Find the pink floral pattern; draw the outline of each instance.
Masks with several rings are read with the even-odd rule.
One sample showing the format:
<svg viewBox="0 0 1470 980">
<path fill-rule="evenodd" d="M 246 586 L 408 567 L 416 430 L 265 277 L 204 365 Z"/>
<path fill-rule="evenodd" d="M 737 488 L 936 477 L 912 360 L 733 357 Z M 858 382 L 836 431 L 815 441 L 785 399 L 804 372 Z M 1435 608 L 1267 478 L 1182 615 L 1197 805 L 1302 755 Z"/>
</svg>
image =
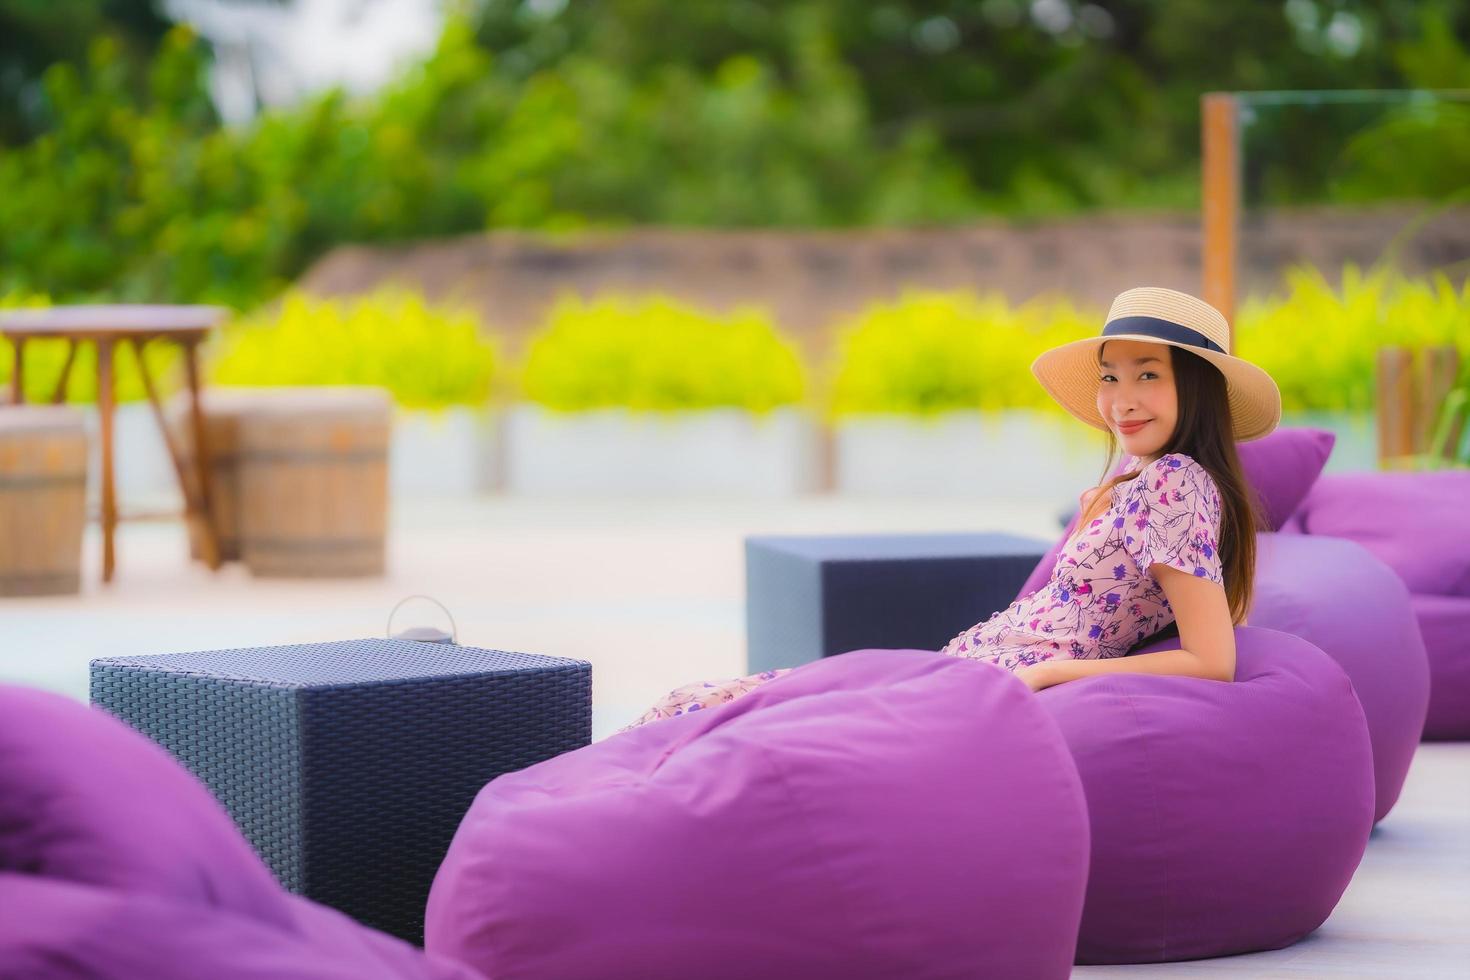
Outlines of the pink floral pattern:
<svg viewBox="0 0 1470 980">
<path fill-rule="evenodd" d="M 1122 656 L 1141 640 L 1170 625 L 1175 616 L 1150 566 L 1161 564 L 1224 584 L 1218 544 L 1222 505 L 1214 480 L 1194 459 L 1182 454 L 1168 454 L 1142 468 L 1138 476 L 1112 487 L 1110 508 L 1072 536 L 1059 555 L 1046 585 L 953 638 L 942 653 L 993 662 L 1008 669 L 1058 658 L 1098 659 Z"/>
<path fill-rule="evenodd" d="M 996 664 L 1008 670 L 1051 659 L 1097 659 L 1123 656 L 1140 641 L 1173 623 L 1175 615 L 1150 567 L 1161 564 L 1224 584 L 1218 549 L 1222 504 L 1213 478 L 1195 460 L 1184 454 L 1168 454 L 1143 467 L 1136 478 L 1113 486 L 1109 509 L 1074 534 L 1059 554 L 1047 584 L 953 638 L 940 653 Z M 720 682 L 697 682 L 672 691 L 625 729 L 729 702 L 797 668 L 785 668 Z"/>
</svg>

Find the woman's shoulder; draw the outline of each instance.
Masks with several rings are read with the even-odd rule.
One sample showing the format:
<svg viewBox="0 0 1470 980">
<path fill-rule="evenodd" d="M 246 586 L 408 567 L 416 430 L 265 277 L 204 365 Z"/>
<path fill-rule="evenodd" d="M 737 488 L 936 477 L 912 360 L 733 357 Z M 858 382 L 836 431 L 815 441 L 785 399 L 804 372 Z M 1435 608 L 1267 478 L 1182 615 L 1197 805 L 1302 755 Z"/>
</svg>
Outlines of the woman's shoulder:
<svg viewBox="0 0 1470 980">
<path fill-rule="evenodd" d="M 1203 466 L 1188 454 L 1175 452 L 1164 454 L 1140 468 L 1140 476 L 1150 475 L 1156 478 L 1176 476 L 1203 476 L 1209 479 L 1209 473 Z"/>
<path fill-rule="evenodd" d="M 1183 492 L 1193 489 L 1203 490 L 1218 496 L 1218 487 L 1208 470 L 1191 456 L 1183 453 L 1168 453 L 1140 467 L 1137 477 L 1128 485 L 1134 493 L 1149 493 L 1162 490 L 1173 490 Z"/>
</svg>

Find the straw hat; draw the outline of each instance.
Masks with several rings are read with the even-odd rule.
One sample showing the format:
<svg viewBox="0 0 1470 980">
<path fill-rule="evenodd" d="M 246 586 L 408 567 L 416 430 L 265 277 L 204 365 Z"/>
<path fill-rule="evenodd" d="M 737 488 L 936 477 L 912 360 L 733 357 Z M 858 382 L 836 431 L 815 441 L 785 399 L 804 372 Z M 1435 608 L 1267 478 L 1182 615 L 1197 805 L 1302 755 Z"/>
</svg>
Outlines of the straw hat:
<svg viewBox="0 0 1470 980">
<path fill-rule="evenodd" d="M 1231 354 L 1231 330 L 1224 316 L 1211 305 L 1191 295 L 1164 288 L 1140 287 L 1122 292 L 1114 301 L 1100 335 L 1065 344 L 1042 353 L 1032 364 L 1032 371 L 1049 394 L 1074 417 L 1105 432 L 1110 428 L 1098 413 L 1095 402 L 1099 385 L 1098 350 L 1108 340 L 1131 340 L 1164 344 L 1184 349 L 1212 363 L 1225 376 L 1235 437 L 1240 442 L 1262 438 L 1274 430 L 1280 421 L 1281 401 L 1277 385 L 1265 370 Z"/>
</svg>

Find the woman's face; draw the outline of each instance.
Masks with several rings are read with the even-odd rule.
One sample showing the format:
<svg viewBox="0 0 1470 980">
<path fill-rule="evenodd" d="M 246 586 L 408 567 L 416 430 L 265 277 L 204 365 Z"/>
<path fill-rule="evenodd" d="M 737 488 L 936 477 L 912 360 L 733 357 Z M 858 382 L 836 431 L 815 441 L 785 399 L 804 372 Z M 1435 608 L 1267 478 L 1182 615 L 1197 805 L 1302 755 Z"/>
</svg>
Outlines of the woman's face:
<svg viewBox="0 0 1470 980">
<path fill-rule="evenodd" d="M 1097 397 L 1097 411 L 1115 434 L 1126 452 L 1146 463 L 1156 458 L 1174 431 L 1178 405 L 1169 345 L 1128 340 L 1107 341 L 1099 348 L 1099 385 Z"/>
</svg>

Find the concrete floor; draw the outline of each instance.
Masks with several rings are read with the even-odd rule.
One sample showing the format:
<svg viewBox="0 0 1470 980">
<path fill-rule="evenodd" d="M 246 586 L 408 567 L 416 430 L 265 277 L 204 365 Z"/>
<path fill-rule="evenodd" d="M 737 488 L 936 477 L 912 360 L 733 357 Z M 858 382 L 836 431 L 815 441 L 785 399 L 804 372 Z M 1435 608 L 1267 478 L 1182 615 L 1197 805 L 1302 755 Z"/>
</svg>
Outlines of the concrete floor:
<svg viewBox="0 0 1470 980">
<path fill-rule="evenodd" d="M 155 520 L 123 523 L 118 531 L 116 580 L 100 585 L 100 533 L 91 525 L 85 545 L 82 596 L 0 600 L 0 676 L 86 698 L 88 660 L 100 657 L 383 636 L 389 612 L 400 597 L 429 594 L 450 608 L 466 645 L 580 658 L 594 665 L 594 739 L 616 731 L 668 691 L 691 681 L 745 673 L 743 536 L 750 534 L 1003 529 L 1048 540 L 1059 534 L 1053 507 L 948 501 L 864 502 L 817 497 L 793 501 L 536 502 L 495 496 L 481 501 L 415 501 L 394 510 L 386 578 L 371 580 L 257 580 L 233 563 L 214 575 L 189 560 L 181 523 Z M 393 630 L 442 617 L 432 605 L 405 606 Z"/>
<path fill-rule="evenodd" d="M 693 680 L 735 676 L 744 672 L 743 541 L 745 534 L 1000 530 L 1052 540 L 1059 532 L 1050 506 L 958 501 L 867 501 L 821 498 L 774 502 L 542 502 L 491 498 L 473 502 L 411 502 L 395 510 L 388 577 L 367 581 L 257 581 L 234 565 L 215 575 L 188 561 L 183 530 L 176 522 L 128 522 L 119 533 L 118 579 L 105 589 L 98 581 L 100 543 L 94 526 L 86 543 L 86 580 L 82 596 L 0 601 L 0 680 L 38 685 L 85 700 L 87 662 L 94 657 L 381 636 L 392 604 L 405 595 L 427 592 L 451 608 L 465 644 L 581 658 L 594 664 L 594 739 L 607 736 L 668 690 Z M 1422 745 L 1397 808 L 1375 832 L 1366 856 L 1338 909 L 1318 932 L 1284 951 L 1155 967 L 1088 967 L 1075 970 L 1076 977 L 1305 977 L 1470 978 L 1470 743 Z M 430 621 L 436 610 L 420 606 L 404 609 Z"/>
</svg>

